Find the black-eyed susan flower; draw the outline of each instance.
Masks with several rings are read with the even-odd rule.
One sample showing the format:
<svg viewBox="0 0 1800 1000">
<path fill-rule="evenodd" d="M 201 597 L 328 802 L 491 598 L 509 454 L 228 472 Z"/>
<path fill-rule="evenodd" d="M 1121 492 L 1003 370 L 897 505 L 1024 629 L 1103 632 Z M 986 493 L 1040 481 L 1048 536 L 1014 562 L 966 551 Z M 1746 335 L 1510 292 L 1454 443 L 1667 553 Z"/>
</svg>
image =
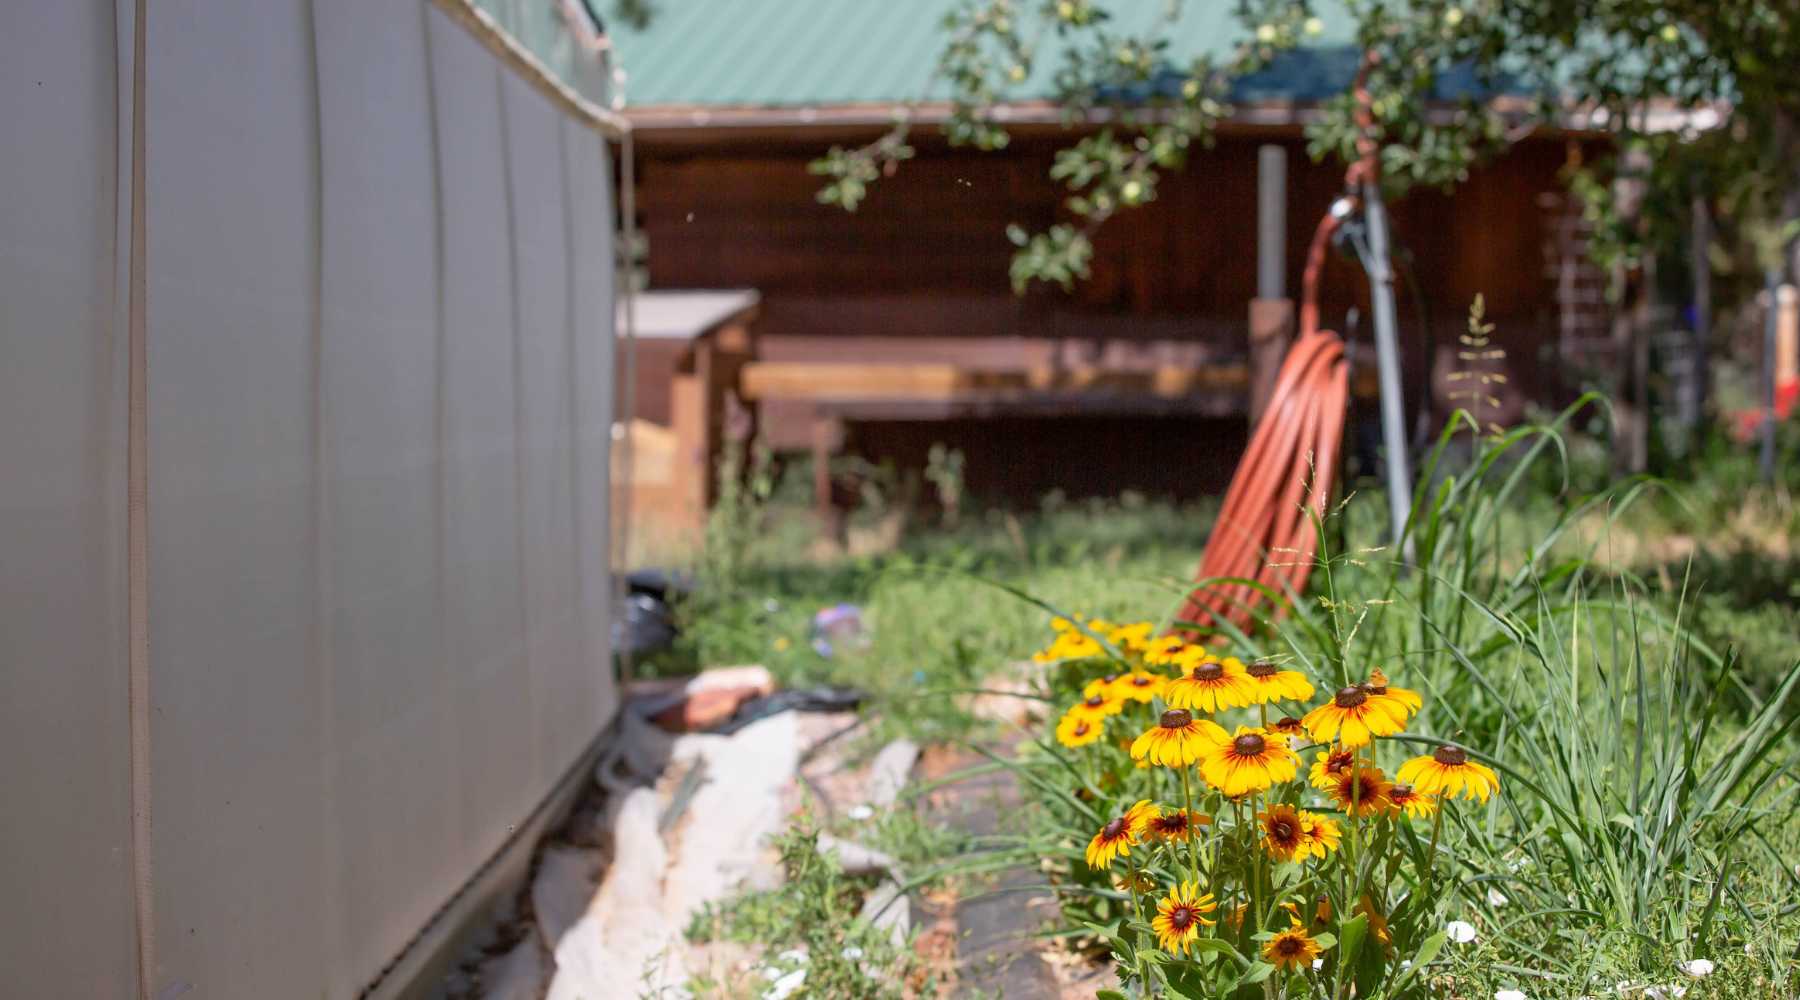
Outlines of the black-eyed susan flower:
<svg viewBox="0 0 1800 1000">
<path fill-rule="evenodd" d="M 1188 648 L 1187 642 L 1178 635 L 1169 634 L 1153 638 L 1147 641 L 1142 652 L 1144 663 L 1155 666 L 1167 666 L 1176 664 L 1183 651 Z"/>
<path fill-rule="evenodd" d="M 1108 868 L 1117 857 L 1129 856 L 1131 845 L 1138 840 L 1132 817 L 1126 813 L 1109 820 L 1092 838 L 1086 848 L 1085 856 L 1088 866 L 1097 869 Z"/>
<path fill-rule="evenodd" d="M 1393 815 L 1397 818 L 1402 814 L 1410 818 L 1422 818 L 1429 817 L 1437 811 L 1438 807 L 1436 796 L 1424 793 L 1406 783 L 1396 783 L 1389 789 L 1389 800 Z"/>
<path fill-rule="evenodd" d="M 1118 678 L 1119 674 L 1108 674 L 1088 682 L 1082 690 L 1082 697 L 1087 698 L 1099 694 L 1109 693 L 1113 684 Z"/>
<path fill-rule="evenodd" d="M 1290 928 L 1275 935 L 1265 942 L 1262 951 L 1264 958 L 1278 969 L 1287 972 L 1303 969 L 1310 969 L 1313 961 L 1322 952 L 1320 946 L 1309 934 L 1299 920 L 1290 916 L 1291 924 Z"/>
<path fill-rule="evenodd" d="M 1297 772 L 1298 757 L 1288 746 L 1286 737 L 1266 732 L 1259 728 L 1239 727 L 1229 741 L 1220 741 L 1208 749 L 1201 762 L 1202 774 L 1206 781 L 1229 797 L 1267 789 L 1275 784 L 1293 780 Z"/>
<path fill-rule="evenodd" d="M 1068 620 L 1057 618 L 1051 623 L 1056 630 L 1055 638 L 1045 649 L 1033 654 L 1032 658 L 1035 662 L 1047 664 L 1067 660 L 1075 660 L 1096 657 L 1103 653 L 1103 647 L 1090 635 L 1076 628 Z"/>
<path fill-rule="evenodd" d="M 1326 816 L 1308 811 L 1300 811 L 1299 816 L 1301 827 L 1302 855 L 1322 859 L 1330 852 L 1337 849 L 1341 841 L 1341 829 L 1335 821 Z M 1329 919 L 1329 900 L 1321 895 L 1320 900 L 1321 911 L 1324 915 L 1318 918 L 1321 924 Z"/>
<path fill-rule="evenodd" d="M 1130 824 L 1135 837 L 1142 840 L 1147 823 L 1153 818 L 1160 814 L 1160 808 L 1149 799 L 1141 799 L 1126 811 L 1125 817 Z"/>
<path fill-rule="evenodd" d="M 1071 711 L 1063 716 L 1057 726 L 1055 735 L 1058 742 L 1067 747 L 1074 748 L 1092 743 L 1100 739 L 1104 730 L 1104 720 Z"/>
<path fill-rule="evenodd" d="M 1330 701 L 1306 714 L 1302 721 L 1316 743 L 1330 743 L 1335 739 L 1346 747 L 1353 748 L 1368 744 L 1374 736 L 1385 736 L 1399 733 L 1404 727 L 1404 714 L 1395 714 L 1398 703 L 1386 698 L 1374 699 L 1358 685 L 1339 689 Z"/>
<path fill-rule="evenodd" d="M 1327 790 L 1337 807 L 1347 815 L 1363 817 L 1379 815 L 1388 811 L 1391 805 L 1390 793 L 1392 784 L 1380 769 L 1369 765 L 1349 768 L 1335 776 L 1333 785 Z"/>
<path fill-rule="evenodd" d="M 1107 633 L 1107 640 L 1118 648 L 1134 652 L 1141 652 L 1151 639 L 1151 633 L 1154 627 L 1153 623 L 1145 621 L 1116 626 Z"/>
<path fill-rule="evenodd" d="M 1143 838 L 1167 842 L 1185 841 L 1197 834 L 1198 828 L 1212 824 L 1212 818 L 1206 814 L 1177 808 L 1165 810 L 1159 810 L 1158 814 L 1147 821 L 1143 829 Z"/>
<path fill-rule="evenodd" d="M 1208 916 L 1218 908 L 1212 893 L 1201 893 L 1197 882 L 1187 881 L 1171 889 L 1170 894 L 1158 901 L 1156 917 L 1152 921 L 1152 927 L 1162 948 L 1172 953 L 1182 953 L 1198 937 L 1201 926 L 1211 926 L 1217 922 Z"/>
<path fill-rule="evenodd" d="M 1110 684 L 1113 693 L 1123 699 L 1144 703 L 1150 702 L 1162 694 L 1167 683 L 1167 678 L 1146 671 L 1138 670 L 1118 677 Z"/>
<path fill-rule="evenodd" d="M 1262 846 L 1272 856 L 1282 861 L 1296 861 L 1304 855 L 1306 845 L 1300 813 L 1292 806 L 1278 803 L 1257 814 L 1258 825 L 1262 834 Z"/>
<path fill-rule="evenodd" d="M 1282 701 L 1305 702 L 1313 696 L 1314 688 L 1304 675 L 1296 671 L 1283 669 L 1273 661 L 1259 658 L 1245 668 L 1248 686 L 1255 703 L 1261 704 Z"/>
<path fill-rule="evenodd" d="M 1156 881 L 1147 871 L 1139 869 L 1129 872 L 1116 881 L 1116 886 L 1120 891 L 1138 894 L 1145 894 L 1153 891 L 1156 887 Z"/>
<path fill-rule="evenodd" d="M 1184 664 L 1184 674 L 1166 685 L 1163 697 L 1171 707 L 1201 711 L 1209 714 L 1235 707 L 1247 707 L 1253 703 L 1254 697 L 1241 665 L 1234 670 L 1228 662 L 1202 654 L 1203 658 Z"/>
<path fill-rule="evenodd" d="M 1268 727 L 1270 731 L 1287 737 L 1291 740 L 1304 734 L 1305 730 L 1300 720 L 1291 716 L 1285 715 L 1269 723 Z"/>
<path fill-rule="evenodd" d="M 1422 698 L 1416 691 L 1390 686 L 1389 679 L 1379 668 L 1371 669 L 1368 679 L 1360 687 L 1374 699 L 1386 699 L 1399 709 L 1402 722 L 1422 708 Z"/>
<path fill-rule="evenodd" d="M 1380 943 L 1384 951 L 1391 957 L 1393 953 L 1392 935 L 1387 918 L 1374 904 L 1370 896 L 1365 893 L 1360 898 L 1352 913 L 1367 917 L 1370 936 Z"/>
<path fill-rule="evenodd" d="M 1188 710 L 1172 709 L 1164 712 L 1157 724 L 1149 728 L 1134 741 L 1130 750 L 1133 759 L 1146 760 L 1153 764 L 1172 767 L 1186 766 L 1199 760 L 1214 744 L 1229 739 L 1224 729 L 1209 720 L 1195 719 Z"/>
<path fill-rule="evenodd" d="M 1078 714 L 1098 721 L 1110 716 L 1118 714 L 1124 710 L 1125 701 L 1114 692 L 1110 686 L 1102 685 L 1096 688 L 1090 684 L 1091 692 L 1069 709 L 1071 714 Z"/>
<path fill-rule="evenodd" d="M 1457 746 L 1439 746 L 1431 755 L 1414 758 L 1401 765 L 1396 777 L 1421 793 L 1449 798 L 1460 796 L 1485 802 L 1499 787 L 1498 777 L 1492 769 L 1468 758 L 1467 751 Z"/>
<path fill-rule="evenodd" d="M 1308 776 L 1313 786 L 1323 791 L 1329 791 L 1335 783 L 1337 776 L 1349 769 L 1355 761 L 1355 752 L 1349 749 L 1336 748 L 1317 751 Z"/>
</svg>

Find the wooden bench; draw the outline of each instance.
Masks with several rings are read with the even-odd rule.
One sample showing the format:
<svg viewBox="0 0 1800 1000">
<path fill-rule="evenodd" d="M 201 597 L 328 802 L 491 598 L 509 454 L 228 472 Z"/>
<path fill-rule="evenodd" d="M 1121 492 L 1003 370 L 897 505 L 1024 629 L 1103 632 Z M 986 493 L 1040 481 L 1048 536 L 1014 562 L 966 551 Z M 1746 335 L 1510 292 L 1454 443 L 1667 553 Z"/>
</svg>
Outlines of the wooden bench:
<svg viewBox="0 0 1800 1000">
<path fill-rule="evenodd" d="M 945 363 L 749 362 L 739 368 L 737 396 L 750 405 L 777 399 L 811 403 L 815 503 L 827 531 L 841 538 L 844 513 L 835 501 L 829 463 L 842 444 L 846 423 L 854 421 L 929 421 L 1007 416 L 1173 416 L 1230 417 L 1249 413 L 1250 369 L 1242 362 L 1193 367 L 1164 366 L 1133 370 L 1069 367 L 992 370 Z M 1361 397 L 1376 394 L 1374 372 L 1365 370 L 1355 380 L 1353 391 Z"/>
</svg>

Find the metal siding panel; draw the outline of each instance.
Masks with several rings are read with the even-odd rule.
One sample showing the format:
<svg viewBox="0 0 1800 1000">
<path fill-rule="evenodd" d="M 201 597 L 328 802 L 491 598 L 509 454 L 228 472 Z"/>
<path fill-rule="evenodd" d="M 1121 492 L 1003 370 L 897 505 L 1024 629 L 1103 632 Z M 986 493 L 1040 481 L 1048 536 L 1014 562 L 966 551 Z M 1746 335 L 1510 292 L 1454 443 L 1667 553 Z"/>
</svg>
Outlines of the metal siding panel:
<svg viewBox="0 0 1800 1000">
<path fill-rule="evenodd" d="M 7 905 L 0 919 L 0 979 L 9 995 L 106 999 L 130 993 L 134 975 L 124 598 L 125 448 L 125 331 L 119 320 L 123 285 L 116 281 L 119 164 L 129 162 L 129 111 L 120 133 L 114 2 L 16 5 L 0 38 L 0 121 L 11 141 L 0 161 L 0 351 L 0 469 L 0 593 L 0 669 L 6 685 L 0 704 L 0 790 L 9 812 L 0 829 L 0 883 L 7 887 Z"/>
</svg>

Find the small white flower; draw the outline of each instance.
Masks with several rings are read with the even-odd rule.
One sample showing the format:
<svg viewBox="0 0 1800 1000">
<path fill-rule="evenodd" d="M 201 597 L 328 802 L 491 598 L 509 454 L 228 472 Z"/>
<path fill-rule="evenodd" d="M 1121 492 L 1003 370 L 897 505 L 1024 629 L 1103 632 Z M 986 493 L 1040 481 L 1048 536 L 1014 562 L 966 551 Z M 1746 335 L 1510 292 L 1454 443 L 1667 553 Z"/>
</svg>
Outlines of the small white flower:
<svg viewBox="0 0 1800 1000">
<path fill-rule="evenodd" d="M 1496 991 L 1494 995 L 1494 1000 L 1528 1000 L 1527 994 L 1520 990 L 1514 989 L 1502 989 Z"/>
<path fill-rule="evenodd" d="M 869 819 L 874 815 L 874 811 L 872 807 L 866 804 L 859 804 L 849 809 L 847 813 L 848 818 L 854 821 L 864 821 Z"/>
<path fill-rule="evenodd" d="M 1323 20 L 1315 16 L 1307 18 L 1303 24 L 1303 32 L 1309 36 L 1317 36 L 1323 33 L 1324 27 Z"/>
<path fill-rule="evenodd" d="M 1712 973 L 1716 965 L 1710 960 L 1702 958 L 1679 962 L 1678 967 L 1682 972 L 1693 978 L 1702 978 Z"/>
<path fill-rule="evenodd" d="M 1748 956 L 1753 955 L 1753 950 L 1751 942 L 1746 941 L 1743 947 L 1744 954 Z"/>
<path fill-rule="evenodd" d="M 1653 985 L 1644 987 L 1644 996 L 1649 1000 L 1676 1000 L 1686 994 L 1686 987 L 1674 984 Z"/>
<path fill-rule="evenodd" d="M 840 951 L 840 956 L 844 959 L 850 961 L 855 961 L 864 957 L 864 950 L 856 946 L 847 946 Z"/>
<path fill-rule="evenodd" d="M 1312 967 L 1314 970 L 1318 970 L 1322 969 L 1324 962 L 1322 958 L 1320 959 L 1314 959 L 1312 963 Z"/>
<path fill-rule="evenodd" d="M 1262 24 L 1257 27 L 1256 32 L 1256 37 L 1258 41 L 1267 44 L 1274 42 L 1278 35 L 1276 27 L 1271 24 Z"/>
<path fill-rule="evenodd" d="M 1451 27 L 1457 26 L 1464 19 L 1465 13 L 1460 7 L 1452 6 L 1446 10 L 1443 16 L 1446 24 Z"/>
<path fill-rule="evenodd" d="M 793 964 L 797 963 L 804 964 L 808 959 L 808 953 L 802 949 L 790 949 L 777 954 L 777 960 L 781 962 Z"/>
<path fill-rule="evenodd" d="M 1508 897 L 1495 888 L 1489 887 L 1486 893 L 1486 900 L 1489 906 L 1497 908 L 1506 906 L 1510 901 Z"/>
<path fill-rule="evenodd" d="M 806 975 L 806 969 L 799 969 L 782 976 L 773 981 L 772 985 L 762 993 L 762 1000 L 785 1000 L 797 991 L 805 981 Z"/>
<path fill-rule="evenodd" d="M 1467 922 L 1459 920 L 1452 920 L 1446 924 L 1445 931 L 1449 940 L 1459 944 L 1467 944 L 1476 940 L 1477 934 L 1475 927 Z"/>
</svg>

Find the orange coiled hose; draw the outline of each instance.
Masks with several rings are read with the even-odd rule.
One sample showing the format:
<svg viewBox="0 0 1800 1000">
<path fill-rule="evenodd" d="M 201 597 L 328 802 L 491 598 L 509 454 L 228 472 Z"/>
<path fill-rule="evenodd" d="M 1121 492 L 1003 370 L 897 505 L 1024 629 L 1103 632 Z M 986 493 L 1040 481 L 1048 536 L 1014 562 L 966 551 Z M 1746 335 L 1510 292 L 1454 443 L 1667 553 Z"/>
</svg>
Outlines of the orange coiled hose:
<svg viewBox="0 0 1800 1000">
<path fill-rule="evenodd" d="M 1312 239 L 1303 276 L 1298 335 L 1283 362 L 1270 400 L 1233 478 L 1195 578 L 1195 584 L 1178 611 L 1172 631 L 1193 635 L 1224 622 L 1244 630 L 1256 620 L 1264 604 L 1273 604 L 1272 617 L 1285 613 L 1286 602 L 1271 601 L 1271 594 L 1299 595 L 1309 579 L 1319 541 L 1312 517 L 1322 517 L 1336 482 L 1348 397 L 1348 367 L 1343 339 L 1335 332 L 1319 329 L 1318 285 L 1332 235 L 1357 206 L 1362 185 L 1376 181 L 1380 161 L 1368 79 L 1380 56 L 1371 50 L 1365 54 L 1352 88 L 1357 103 L 1358 159 L 1346 169 L 1346 196 L 1321 219 Z"/>
</svg>

